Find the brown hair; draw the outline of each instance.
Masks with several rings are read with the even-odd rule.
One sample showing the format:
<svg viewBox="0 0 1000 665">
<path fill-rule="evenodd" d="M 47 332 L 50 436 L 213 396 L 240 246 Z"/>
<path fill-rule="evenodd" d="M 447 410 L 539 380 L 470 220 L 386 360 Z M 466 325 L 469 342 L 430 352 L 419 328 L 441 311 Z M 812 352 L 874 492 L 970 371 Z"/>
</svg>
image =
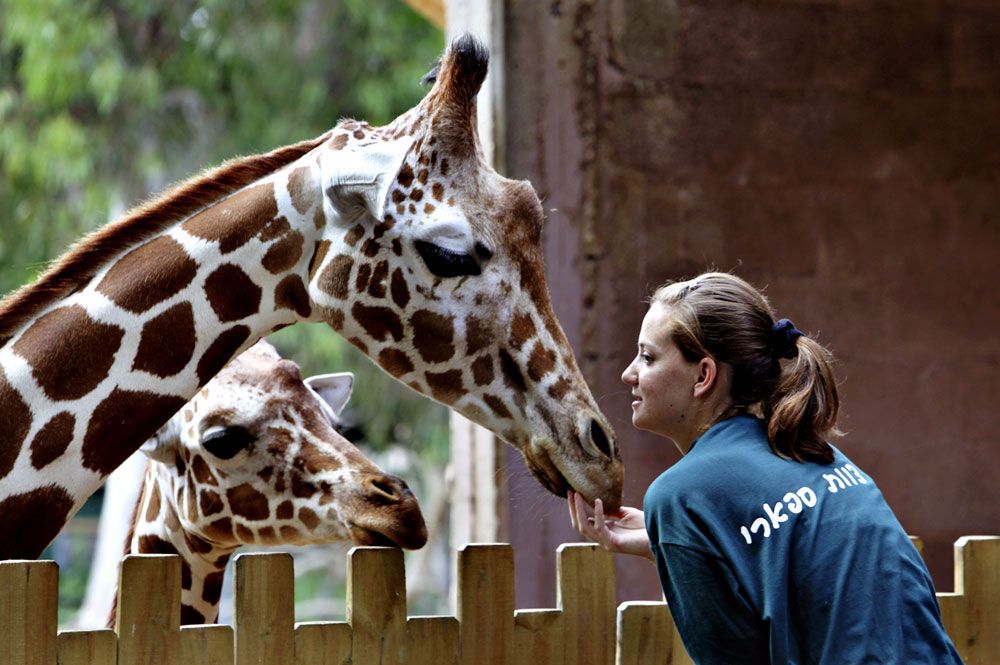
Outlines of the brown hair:
<svg viewBox="0 0 1000 665">
<path fill-rule="evenodd" d="M 790 340 L 791 348 L 776 348 L 774 313 L 764 294 L 742 279 L 728 273 L 708 272 L 688 281 L 668 283 L 657 289 L 649 302 L 670 307 L 674 324 L 671 338 L 687 361 L 694 362 L 708 356 L 730 367 L 732 375 L 731 396 L 734 408 L 761 414 L 766 422 L 770 447 L 778 455 L 798 461 L 833 462 L 833 451 L 827 439 L 841 434 L 836 428 L 839 400 L 832 364 L 832 355 L 819 343 L 805 335 Z M 783 363 L 780 358 L 791 355 L 793 359 Z"/>
</svg>

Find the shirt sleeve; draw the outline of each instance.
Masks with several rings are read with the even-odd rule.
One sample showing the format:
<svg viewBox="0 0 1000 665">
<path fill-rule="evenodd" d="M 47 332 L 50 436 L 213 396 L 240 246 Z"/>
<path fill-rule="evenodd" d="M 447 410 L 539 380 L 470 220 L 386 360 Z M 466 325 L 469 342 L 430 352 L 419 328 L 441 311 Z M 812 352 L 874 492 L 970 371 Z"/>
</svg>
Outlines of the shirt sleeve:
<svg viewBox="0 0 1000 665">
<path fill-rule="evenodd" d="M 701 665 L 735 665 L 769 663 L 768 634 L 767 626 L 755 616 L 740 592 L 735 578 L 726 562 L 691 548 L 660 543 L 654 545 L 653 549 L 669 609 L 685 647 L 693 660 Z"/>
</svg>

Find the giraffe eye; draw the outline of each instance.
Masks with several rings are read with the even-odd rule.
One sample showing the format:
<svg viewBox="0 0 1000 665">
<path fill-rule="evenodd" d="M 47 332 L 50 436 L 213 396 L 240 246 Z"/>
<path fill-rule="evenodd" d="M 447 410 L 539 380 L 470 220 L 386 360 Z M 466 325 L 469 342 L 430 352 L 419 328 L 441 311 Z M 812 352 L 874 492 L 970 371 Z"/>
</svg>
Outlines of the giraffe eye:
<svg viewBox="0 0 1000 665">
<path fill-rule="evenodd" d="M 256 439 L 246 428 L 239 426 L 214 428 L 206 433 L 202 439 L 202 446 L 213 455 L 221 459 L 232 459 Z"/>
<path fill-rule="evenodd" d="M 492 256 L 492 252 L 481 243 L 476 243 L 476 256 L 466 253 L 454 251 L 424 240 L 416 240 L 414 244 L 417 250 L 428 269 L 436 276 L 444 278 L 464 276 L 478 276 L 482 273 L 480 261 L 484 262 Z"/>
</svg>

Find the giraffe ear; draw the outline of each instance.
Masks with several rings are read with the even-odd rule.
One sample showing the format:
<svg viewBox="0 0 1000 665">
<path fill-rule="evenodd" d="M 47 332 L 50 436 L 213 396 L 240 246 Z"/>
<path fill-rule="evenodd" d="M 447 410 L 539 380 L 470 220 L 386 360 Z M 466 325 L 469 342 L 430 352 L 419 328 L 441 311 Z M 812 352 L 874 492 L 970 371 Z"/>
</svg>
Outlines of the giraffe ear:
<svg viewBox="0 0 1000 665">
<path fill-rule="evenodd" d="M 391 140 L 380 140 L 366 145 L 346 146 L 340 150 L 327 150 L 320 159 L 323 188 L 329 201 L 342 224 L 348 224 L 365 211 L 377 220 L 383 219 L 389 188 L 396 178 L 413 141 L 410 136 Z"/>
<path fill-rule="evenodd" d="M 151 460 L 165 464 L 174 464 L 180 436 L 180 427 L 176 418 L 172 418 L 142 445 L 139 450 Z"/>
<path fill-rule="evenodd" d="M 319 398 L 324 407 L 330 410 L 329 416 L 332 423 L 337 423 L 342 412 L 352 393 L 354 376 L 351 372 L 317 375 L 305 379 L 305 383 Z"/>
</svg>

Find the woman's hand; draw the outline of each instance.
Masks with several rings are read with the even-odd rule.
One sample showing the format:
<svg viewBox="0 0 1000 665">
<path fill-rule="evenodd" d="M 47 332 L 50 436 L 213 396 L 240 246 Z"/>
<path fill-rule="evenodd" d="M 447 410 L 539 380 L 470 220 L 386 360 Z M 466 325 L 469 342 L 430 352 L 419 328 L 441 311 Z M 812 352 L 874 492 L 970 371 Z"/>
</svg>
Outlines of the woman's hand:
<svg viewBox="0 0 1000 665">
<path fill-rule="evenodd" d="M 589 506 L 579 494 L 570 490 L 567 497 L 571 522 L 576 530 L 591 541 L 599 543 L 609 551 L 640 556 L 653 560 L 645 525 L 643 511 L 630 507 L 622 507 L 617 514 L 605 516 L 601 499 L 596 499 L 593 516 L 589 516 Z"/>
</svg>

